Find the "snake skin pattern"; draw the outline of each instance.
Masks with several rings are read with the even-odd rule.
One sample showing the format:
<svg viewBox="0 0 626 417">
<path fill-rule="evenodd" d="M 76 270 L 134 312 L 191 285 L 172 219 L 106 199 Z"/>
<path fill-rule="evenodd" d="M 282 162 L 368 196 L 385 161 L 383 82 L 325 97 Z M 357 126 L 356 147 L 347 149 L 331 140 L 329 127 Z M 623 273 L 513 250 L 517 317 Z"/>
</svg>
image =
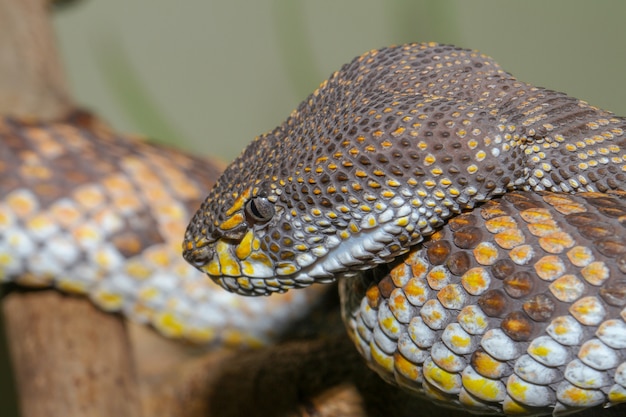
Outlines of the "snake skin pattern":
<svg viewBox="0 0 626 417">
<path fill-rule="evenodd" d="M 561 414 L 585 407 L 626 402 L 626 239 L 626 193 L 614 196 L 598 193 L 568 194 L 515 192 L 489 202 L 471 212 L 452 218 L 444 228 L 431 236 L 424 244 L 397 262 L 386 275 L 379 270 L 353 279 L 340 281 L 344 316 L 350 335 L 361 353 L 383 378 L 447 406 L 465 407 L 482 414 L 503 411 L 507 414 Z"/>
<path fill-rule="evenodd" d="M 208 161 L 117 134 L 85 113 L 77 113 L 67 120 L 45 123 L 30 120 L 0 119 L 0 280 L 30 287 L 55 287 L 67 293 L 86 295 L 103 310 L 122 313 L 135 321 L 151 324 L 166 336 L 185 339 L 200 344 L 255 345 L 274 341 L 292 318 L 305 314 L 316 295 L 312 293 L 276 299 L 243 300 L 215 286 L 180 257 L 180 237 L 193 211 L 218 173 Z"/>
<path fill-rule="evenodd" d="M 367 52 L 333 74 L 277 128 L 255 139 L 221 176 L 187 228 L 183 245 L 184 258 L 226 289 L 245 295 L 270 294 L 341 278 L 346 323 L 357 345 L 372 367 L 390 381 L 451 406 L 492 413 L 522 414 L 563 413 L 579 408 L 625 401 L 624 300 L 624 191 L 626 180 L 626 120 L 567 95 L 520 82 L 480 52 L 433 44 L 411 44 Z M 366 277 L 384 275 L 395 262 L 401 262 L 387 277 L 367 288 Z"/>
</svg>

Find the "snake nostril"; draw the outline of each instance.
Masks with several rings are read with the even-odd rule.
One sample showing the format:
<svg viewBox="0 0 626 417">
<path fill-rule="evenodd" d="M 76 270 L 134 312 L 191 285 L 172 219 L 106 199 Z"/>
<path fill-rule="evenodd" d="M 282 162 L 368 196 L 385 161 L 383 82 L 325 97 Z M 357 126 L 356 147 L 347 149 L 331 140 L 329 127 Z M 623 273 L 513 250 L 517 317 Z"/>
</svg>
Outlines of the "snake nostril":
<svg viewBox="0 0 626 417">
<path fill-rule="evenodd" d="M 191 260 L 191 263 L 198 268 L 203 266 L 207 264 L 214 256 L 214 249 L 211 247 L 205 247 L 194 250 L 190 256 Z"/>
<path fill-rule="evenodd" d="M 196 242 L 190 241 L 185 241 L 182 254 L 184 259 L 195 267 L 200 268 L 208 263 L 214 256 L 215 252 L 214 248 L 210 245 L 211 241 L 205 240 L 201 240 Z"/>
</svg>

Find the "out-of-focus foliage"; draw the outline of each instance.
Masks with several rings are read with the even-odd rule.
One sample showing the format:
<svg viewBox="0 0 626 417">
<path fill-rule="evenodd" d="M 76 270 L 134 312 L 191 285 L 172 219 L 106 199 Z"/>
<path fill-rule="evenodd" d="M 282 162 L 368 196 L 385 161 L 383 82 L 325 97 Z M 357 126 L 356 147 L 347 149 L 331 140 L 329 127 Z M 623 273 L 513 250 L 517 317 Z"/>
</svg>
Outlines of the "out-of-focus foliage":
<svg viewBox="0 0 626 417">
<path fill-rule="evenodd" d="M 71 82 L 81 102 L 104 116 L 119 129 L 144 132 L 157 139 L 169 141 L 205 154 L 231 159 L 256 135 L 274 127 L 329 74 L 354 57 L 367 50 L 391 44 L 415 41 L 435 41 L 478 49 L 490 55 L 521 80 L 563 91 L 626 116 L 626 83 L 622 82 L 626 64 L 623 42 L 626 37 L 626 3 L 618 0 L 568 0 L 509 2 L 494 0 L 455 1 L 375 0 L 320 0 L 312 1 L 274 0 L 195 1 L 173 2 L 169 0 L 90 0 L 56 14 L 56 23 Z"/>
</svg>

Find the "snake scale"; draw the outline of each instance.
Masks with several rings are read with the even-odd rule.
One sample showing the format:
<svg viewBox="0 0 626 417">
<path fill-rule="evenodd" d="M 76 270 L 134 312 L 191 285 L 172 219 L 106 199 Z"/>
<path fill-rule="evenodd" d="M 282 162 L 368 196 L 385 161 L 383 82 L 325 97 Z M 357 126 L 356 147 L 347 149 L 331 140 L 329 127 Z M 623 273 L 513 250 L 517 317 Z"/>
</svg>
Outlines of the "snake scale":
<svg viewBox="0 0 626 417">
<path fill-rule="evenodd" d="M 339 279 L 344 319 L 351 337 L 368 364 L 389 382 L 444 405 L 483 414 L 563 414 L 598 405 L 611 405 L 626 401 L 626 120 L 565 94 L 529 85 L 504 72 L 495 61 L 479 52 L 431 43 L 403 45 L 370 51 L 335 72 L 277 128 L 256 138 L 220 177 L 187 228 L 183 245 L 184 257 L 227 290 L 244 295 L 266 295 Z"/>
</svg>

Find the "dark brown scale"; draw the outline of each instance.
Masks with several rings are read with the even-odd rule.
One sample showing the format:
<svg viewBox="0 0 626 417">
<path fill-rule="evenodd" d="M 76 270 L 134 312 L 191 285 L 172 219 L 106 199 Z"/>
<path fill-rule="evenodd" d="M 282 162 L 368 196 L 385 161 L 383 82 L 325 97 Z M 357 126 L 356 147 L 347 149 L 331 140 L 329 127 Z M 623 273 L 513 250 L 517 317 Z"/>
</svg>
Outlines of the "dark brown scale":
<svg viewBox="0 0 626 417">
<path fill-rule="evenodd" d="M 277 254 L 280 252 L 280 247 L 279 245 L 275 243 L 271 243 L 269 246 L 269 249 L 272 253 Z"/>
<path fill-rule="evenodd" d="M 552 296 L 544 294 L 537 294 L 524 302 L 523 309 L 530 318 L 538 322 L 545 322 L 552 318 L 556 308 L 556 303 Z"/>
<path fill-rule="evenodd" d="M 391 173 L 392 174 L 397 177 L 402 177 L 404 174 L 402 170 L 398 167 L 396 166 L 392 166 L 388 168 Z"/>
<path fill-rule="evenodd" d="M 477 246 L 483 239 L 483 232 L 481 228 L 468 226 L 460 229 L 455 232 L 453 238 L 454 244 L 458 247 L 462 249 L 471 249 Z"/>
<path fill-rule="evenodd" d="M 600 222 L 600 217 L 594 213 L 585 212 L 583 213 L 577 213 L 569 214 L 564 217 L 567 222 L 571 225 L 577 227 L 582 227 L 596 223 Z"/>
<path fill-rule="evenodd" d="M 420 168 L 414 168 L 412 172 L 412 174 L 416 176 L 417 177 L 421 177 L 425 175 L 425 171 Z"/>
<path fill-rule="evenodd" d="M 626 306 L 626 280 L 618 280 L 616 281 L 604 286 L 599 290 L 599 294 L 606 303 L 612 306 L 618 307 L 622 307 Z M 626 271 L 622 270 L 620 271 L 626 274 Z"/>
<path fill-rule="evenodd" d="M 447 260 L 446 265 L 452 274 L 460 276 L 469 270 L 472 264 L 471 263 L 470 256 L 464 251 L 458 251 L 460 252 L 455 252 L 450 255 Z"/>
<path fill-rule="evenodd" d="M 485 189 L 490 190 L 490 191 L 495 189 L 497 185 L 493 182 L 491 181 L 487 181 L 485 185 Z"/>
<path fill-rule="evenodd" d="M 623 207 L 619 203 L 612 199 L 607 197 L 598 197 L 594 198 L 586 198 L 585 200 L 591 205 L 598 208 L 600 210 L 606 208 L 620 209 Z"/>
<path fill-rule="evenodd" d="M 621 272 L 626 273 L 626 254 L 620 256 L 616 259 L 616 263 L 618 267 Z"/>
<path fill-rule="evenodd" d="M 522 196 L 518 194 L 508 194 L 504 196 L 504 199 L 512 204 L 517 210 L 522 211 L 534 208 L 540 207 L 540 203 L 526 195 Z"/>
<path fill-rule="evenodd" d="M 604 222 L 599 221 L 597 222 L 590 222 L 587 224 L 578 226 L 580 233 L 587 238 L 595 240 L 607 237 L 612 236 L 614 232 L 611 226 Z"/>
<path fill-rule="evenodd" d="M 515 311 L 508 314 L 502 321 L 500 327 L 510 338 L 516 341 L 528 341 L 533 333 L 534 328 L 533 324 L 523 312 Z"/>
<path fill-rule="evenodd" d="M 469 213 L 464 213 L 449 220 L 448 224 L 450 229 L 455 232 L 465 227 L 472 226 L 476 224 L 476 220 L 473 214 Z"/>
<path fill-rule="evenodd" d="M 280 259 L 283 261 L 292 260 L 295 258 L 295 254 L 293 252 L 284 250 L 280 252 Z"/>
<path fill-rule="evenodd" d="M 380 292 L 380 295 L 384 298 L 389 298 L 391 294 L 392 291 L 396 288 L 390 276 L 387 276 L 381 280 L 378 284 L 378 288 Z"/>
<path fill-rule="evenodd" d="M 598 251 L 604 255 L 612 258 L 620 255 L 626 253 L 626 243 L 624 239 L 616 236 L 604 238 L 595 242 L 597 247 Z"/>
<path fill-rule="evenodd" d="M 508 206 L 501 204 L 501 201 L 490 201 L 481 206 L 480 211 L 481 218 L 485 220 L 489 220 L 496 217 L 504 216 L 509 214 Z"/>
<path fill-rule="evenodd" d="M 334 178 L 336 182 L 345 182 L 349 180 L 349 176 L 346 173 L 342 172 L 337 172 L 337 173 Z"/>
<path fill-rule="evenodd" d="M 515 264 L 511 260 L 507 259 L 499 259 L 495 264 L 491 266 L 491 272 L 494 277 L 502 280 L 507 278 L 511 276 L 515 271 Z"/>
<path fill-rule="evenodd" d="M 509 276 L 504 279 L 504 284 L 503 288 L 510 297 L 516 298 L 520 298 L 528 296 L 532 292 L 533 288 L 533 282 L 536 278 L 530 273 L 526 271 L 519 271 Z"/>
<path fill-rule="evenodd" d="M 599 211 L 603 214 L 610 217 L 617 218 L 621 217 L 626 216 L 626 208 L 622 207 L 599 207 Z M 618 184 L 621 188 L 624 185 L 621 183 Z"/>
<path fill-rule="evenodd" d="M 500 317 L 504 314 L 507 309 L 507 304 L 506 296 L 499 290 L 490 290 L 485 293 L 479 298 L 477 303 L 481 308 L 484 313 L 488 316 L 493 317 Z"/>
<path fill-rule="evenodd" d="M 132 232 L 123 232 L 111 238 L 111 242 L 120 253 L 127 258 L 129 258 L 141 252 L 144 248 L 144 244 L 139 236 Z"/>
<path fill-rule="evenodd" d="M 444 240 L 438 240 L 429 245 L 428 244 L 427 255 L 429 260 L 431 264 L 436 265 L 440 265 L 444 263 L 450 254 L 451 250 L 451 246 L 449 242 Z"/>
</svg>

